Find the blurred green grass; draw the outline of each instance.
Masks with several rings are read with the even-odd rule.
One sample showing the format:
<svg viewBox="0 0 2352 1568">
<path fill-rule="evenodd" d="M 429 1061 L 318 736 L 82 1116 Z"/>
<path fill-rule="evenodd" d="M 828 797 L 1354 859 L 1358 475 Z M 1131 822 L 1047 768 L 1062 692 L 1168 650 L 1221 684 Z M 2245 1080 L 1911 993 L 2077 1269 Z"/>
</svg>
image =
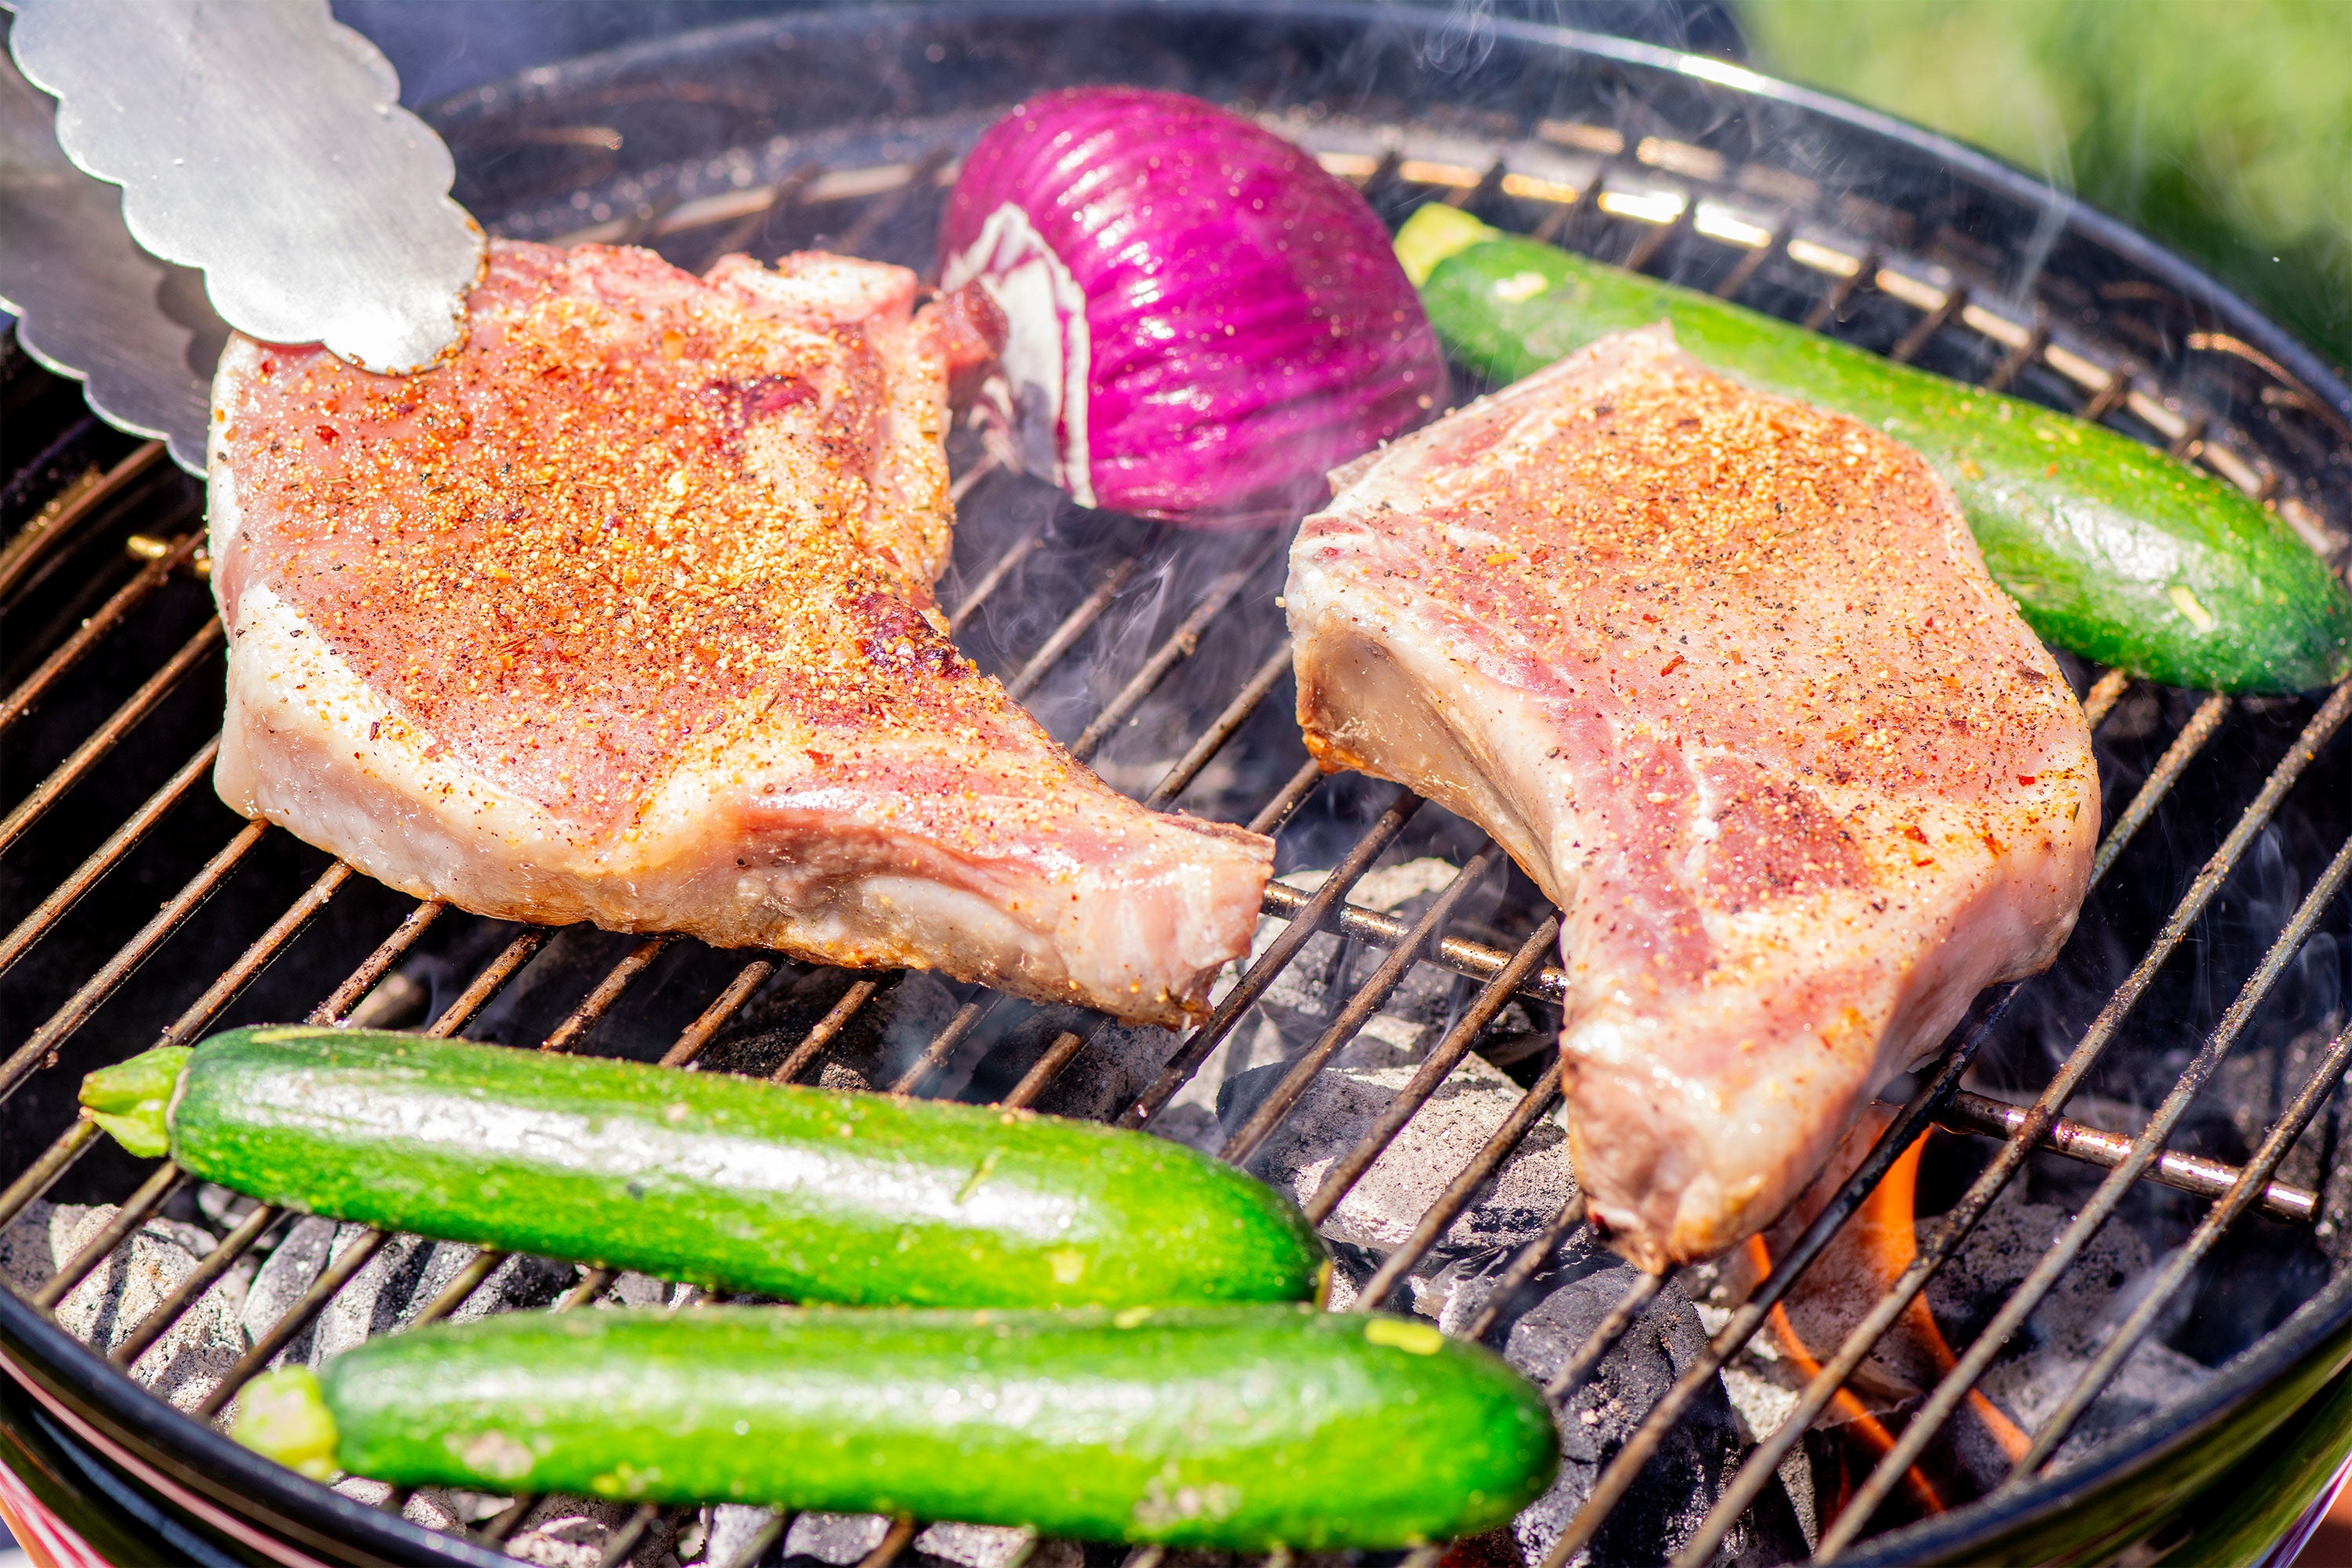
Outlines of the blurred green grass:
<svg viewBox="0 0 2352 1568">
<path fill-rule="evenodd" d="M 1735 0 L 1758 67 L 1923 123 L 1988 150 L 2127 219 L 2196 259 L 2342 367 L 2352 365 L 2352 0 Z"/>
</svg>

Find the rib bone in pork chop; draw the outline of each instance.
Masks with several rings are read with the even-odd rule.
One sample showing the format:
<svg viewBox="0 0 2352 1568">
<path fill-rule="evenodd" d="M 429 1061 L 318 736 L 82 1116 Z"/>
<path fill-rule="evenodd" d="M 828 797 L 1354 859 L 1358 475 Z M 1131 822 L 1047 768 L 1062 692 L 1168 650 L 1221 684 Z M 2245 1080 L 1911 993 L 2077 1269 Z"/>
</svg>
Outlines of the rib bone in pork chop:
<svg viewBox="0 0 2352 1568">
<path fill-rule="evenodd" d="M 1854 421 L 1738 388 L 1681 355 L 1662 326 L 1604 341 L 1335 475 L 1335 500 L 1297 538 L 1286 597 L 1297 652 L 1301 723 L 1320 760 L 1398 780 L 1485 826 L 1560 905 L 1569 989 L 1561 1046 L 1574 1162 L 1592 1214 L 1630 1258 L 1652 1269 L 1715 1255 L 1767 1225 L 1833 1150 L 1867 1096 L 1942 1039 L 1982 985 L 2046 967 L 2067 935 L 2084 891 L 2100 810 L 2086 724 L 2056 666 L 1989 579 L 1951 495 L 1914 454 Z"/>
<path fill-rule="evenodd" d="M 360 373 L 320 352 L 233 340 L 218 374 L 210 471 L 213 578 L 229 635 L 228 708 L 216 784 L 233 807 L 279 824 L 395 887 L 500 918 L 677 932 L 846 965 L 919 965 L 1136 1019 L 1175 1021 L 1198 1005 L 1215 967 L 1247 947 L 1272 858 L 1269 841 L 1241 830 L 1145 811 L 1099 783 L 948 642 L 930 590 L 948 556 L 951 514 L 942 443 L 950 363 L 974 332 L 961 299 L 911 311 L 916 279 L 902 268 L 810 254 L 769 269 L 733 257 L 699 280 L 640 250 L 499 244 L 470 302 L 470 342 L 452 363 L 405 380 Z"/>
</svg>

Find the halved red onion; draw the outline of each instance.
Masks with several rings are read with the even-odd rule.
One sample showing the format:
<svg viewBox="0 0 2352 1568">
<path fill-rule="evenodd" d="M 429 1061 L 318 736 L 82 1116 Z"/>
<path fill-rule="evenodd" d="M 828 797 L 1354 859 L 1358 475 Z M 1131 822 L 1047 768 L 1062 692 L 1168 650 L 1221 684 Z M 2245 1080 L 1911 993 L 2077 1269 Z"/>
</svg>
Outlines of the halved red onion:
<svg viewBox="0 0 2352 1568">
<path fill-rule="evenodd" d="M 990 127 L 967 158 L 948 205 L 940 236 L 943 288 L 979 281 L 1003 310 L 1011 328 L 1003 363 L 1025 456 L 1083 502 L 1203 527 L 1287 521 L 1323 497 L 1326 472 L 1417 423 L 1444 402 L 1448 385 L 1442 353 L 1385 228 L 1359 193 L 1291 142 L 1227 111 L 1184 95 L 1114 86 L 1055 91 L 1029 100 Z"/>
</svg>

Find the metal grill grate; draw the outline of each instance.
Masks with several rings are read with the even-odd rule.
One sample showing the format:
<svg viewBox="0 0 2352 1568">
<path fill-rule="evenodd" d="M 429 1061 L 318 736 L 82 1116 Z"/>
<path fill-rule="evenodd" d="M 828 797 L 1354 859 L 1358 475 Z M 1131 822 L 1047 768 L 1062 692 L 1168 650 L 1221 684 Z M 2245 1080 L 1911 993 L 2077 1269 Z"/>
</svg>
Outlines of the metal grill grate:
<svg viewBox="0 0 2352 1568">
<path fill-rule="evenodd" d="M 1769 1486 L 1804 1433 L 2037 1152 L 2105 1170 L 2095 1193 L 1915 1414 L 1817 1543 L 1817 1561 L 1843 1555 L 2004 1345 L 2138 1184 L 2158 1182 L 2210 1204 L 2001 1484 L 2026 1488 L 2226 1230 L 2252 1207 L 2301 1224 L 2321 1214 L 2322 1194 L 2276 1180 L 2283 1160 L 2352 1062 L 2352 1028 L 2336 1035 L 2242 1166 L 2167 1149 L 2184 1111 L 2335 903 L 2352 864 L 2352 842 L 2336 851 L 2138 1133 L 2102 1132 L 2060 1116 L 2070 1097 L 2124 1039 L 2126 1024 L 2352 710 L 2350 685 L 2321 702 L 2179 895 L 2131 968 L 2026 1105 L 1960 1088 L 2037 983 L 2004 988 L 1926 1070 L 1865 1157 L 1616 1451 L 1543 1562 L 1560 1568 L 1591 1542 L 1675 1427 L 1797 1288 L 1894 1163 L 1933 1126 L 1998 1141 L 1998 1150 L 1804 1389 L 1780 1429 L 1760 1436 L 1675 1561 L 1705 1563 Z M 1710 148 L 1599 122 L 1547 119 L 1511 139 L 1297 114 L 1270 116 L 1393 215 L 1430 198 L 1470 205 L 1493 221 L 1675 277 L 1712 277 L 1716 291 L 1999 386 L 2021 385 L 2165 446 L 2282 507 L 2319 543 L 2336 542 L 2315 499 L 2283 477 L 2271 447 L 2036 310 L 2025 316 L 1893 237 L 1904 226 L 1851 211 L 1762 163 L 1733 166 Z M 1284 926 L 1113 1121 L 1147 1129 L 1319 931 L 1385 954 L 1222 1147 L 1225 1160 L 1248 1161 L 1418 963 L 1442 966 L 1472 983 L 1451 1025 L 1368 1132 L 1328 1170 L 1307 1209 L 1326 1220 L 1517 997 L 1558 1001 L 1557 914 L 1532 908 L 1501 942 L 1450 929 L 1466 899 L 1509 867 L 1496 846 L 1472 841 L 1452 879 L 1411 922 L 1348 901 L 1360 879 L 1414 833 L 1421 800 L 1384 789 L 1311 892 L 1276 883 L 1265 910 Z M 1070 721 L 1078 756 L 1094 756 L 1219 635 L 1265 626 L 1280 576 L 1281 539 L 1242 542 L 1189 575 L 1172 563 L 1190 545 L 1100 523 L 1114 542 L 1071 606 L 1003 665 L 1009 689 L 1027 697 L 1069 664 L 1121 595 L 1166 595 L 1158 638 L 1113 670 L 1114 694 Z M 793 162 L 720 195 L 684 176 L 581 237 L 656 242 L 683 260 L 814 230 L 848 249 L 924 216 L 954 174 L 957 142 L 940 140 L 865 167 Z M 254 824 L 238 831 L 0 1063 L 0 1100 L 53 1069 L 66 1045 L 278 830 Z M 147 562 L 0 700 L 0 732 L 71 685 L 108 637 L 204 570 L 198 535 L 167 505 L 131 542 Z M 982 522 L 1020 484 L 983 452 L 968 458 L 957 483 L 968 535 L 1009 535 L 986 562 L 962 563 L 951 622 L 962 635 L 1020 591 L 1024 565 L 1085 521 Z M 209 662 L 222 637 L 215 619 L 197 630 L 0 819 L 0 854 L 125 745 L 142 721 Z M 2095 873 L 2165 883 L 2177 834 L 2148 837 L 2159 808 L 2243 705 L 2215 696 L 2194 707 L 2101 843 Z M 1559 1100 L 1558 1065 L 1549 1066 L 1357 1294 L 1360 1310 L 1386 1302 Z M 69 910 L 202 784 L 219 742 L 209 739 L 0 941 L 0 973 L 37 953 Z M 166 974 L 159 984 L 196 990 L 162 1040 L 193 1042 L 353 880 L 338 863 L 312 879 L 216 976 Z M 1286 686 L 1287 650 L 1269 639 L 1240 679 L 1192 708 L 1209 714 L 1141 795 L 1155 807 L 1177 803 Z M 344 1248 L 210 1393 L 197 1413 L 211 1416 L 322 1311 L 389 1238 L 372 1232 Z M 900 1094 L 961 1087 L 955 1068 L 1020 1005 L 983 991 L 968 996 L 886 1087 Z M 281 1217 L 265 1207 L 247 1214 L 108 1354 L 127 1370 Z M 347 1018 L 380 992 L 447 911 L 419 902 L 309 1014 L 315 1022 Z M 542 1038 L 541 1049 L 578 1049 L 674 943 L 656 936 L 631 945 Z M 187 1182 L 167 1163 L 153 1171 L 34 1302 L 53 1308 Z M 1484 1337 L 1560 1252 L 1587 1237 L 1573 1197 L 1508 1262 L 1465 1331 Z M 764 956 L 745 962 L 659 1059 L 689 1069 L 767 984 L 798 969 Z M 522 929 L 478 965 L 428 1027 L 438 1037 L 464 1032 L 556 934 Z M 1614 1345 L 1651 1310 L 1663 1282 L 1644 1276 L 1562 1362 L 1546 1389 L 1564 1415 Z M 887 982 L 843 973 L 835 997 L 771 1071 L 777 1082 L 809 1079 Z M 1001 1103 L 1032 1105 L 1101 1037 L 1107 1023 L 1072 1018 L 1014 1078 Z M 3 1227 L 96 1147 L 91 1124 L 75 1121 L 0 1194 Z M 152 477 L 156 448 L 143 447 L 72 498 L 42 535 L 59 540 Z M 1251 826 L 1280 835 L 1328 786 L 1309 763 L 1256 803 Z M 506 1259 L 487 1251 L 467 1265 L 417 1321 L 454 1312 Z M 2112 671 L 2084 681 L 2095 730 L 2136 696 Z M 623 1562 L 659 1519 L 647 1505 L 609 1541 L 605 1562 Z M 555 1310 L 589 1306 L 614 1284 L 607 1271 L 584 1270 Z M 515 1530 L 534 1500 L 518 1499 L 474 1534 L 493 1547 Z M 2264 376 L 2292 412 L 2297 389 L 2249 349 L 2233 369 Z M 915 1537 L 900 1521 L 862 1566 L 887 1568 Z M 745 1566 L 773 1551 L 788 1522 L 777 1515 L 740 1552 Z M 4 590 L 44 548 L 37 538 L 0 557 Z M 1142 1548 L 1128 1568 L 1156 1568 L 1160 1552 Z"/>
</svg>

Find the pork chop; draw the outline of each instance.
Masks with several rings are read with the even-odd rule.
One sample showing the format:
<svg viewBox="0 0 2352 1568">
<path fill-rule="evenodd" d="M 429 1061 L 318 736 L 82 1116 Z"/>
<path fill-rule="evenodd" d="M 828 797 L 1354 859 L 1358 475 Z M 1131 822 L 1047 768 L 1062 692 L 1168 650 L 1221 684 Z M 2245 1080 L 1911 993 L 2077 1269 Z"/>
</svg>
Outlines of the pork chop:
<svg viewBox="0 0 2352 1568">
<path fill-rule="evenodd" d="M 1891 439 L 1845 417 L 1741 389 L 1681 354 L 1664 325 L 1605 340 L 1334 475 L 1335 500 L 1301 529 L 1286 592 L 1303 727 L 1318 759 L 1402 782 L 1486 827 L 1563 909 L 1562 952 L 1570 981 L 1561 1045 L 1573 1159 L 1593 1215 L 1626 1256 L 1651 1270 L 1714 1256 L 1759 1230 L 1803 1188 L 1874 1090 L 1941 1041 L 1981 986 L 2046 967 L 2070 931 L 2085 887 L 2100 809 L 2087 726 L 2056 665 L 1990 579 L 1953 499 L 1923 461 Z"/>
<path fill-rule="evenodd" d="M 946 379 L 972 331 L 957 299 L 913 310 L 915 278 L 903 268 L 812 254 L 767 268 L 734 257 L 698 279 L 641 250 L 498 244 L 470 302 L 470 340 L 453 363 L 409 379 L 364 374 L 320 351 L 233 340 L 218 373 L 210 471 L 213 580 L 229 637 L 228 708 L 215 784 L 232 807 L 278 824 L 396 888 L 499 918 L 685 934 L 837 964 L 927 966 L 1041 999 L 1085 1003 L 1131 1019 L 1173 1022 L 1198 1009 L 1215 968 L 1247 947 L 1272 860 L 1270 841 L 1240 829 L 1147 812 L 1100 783 L 949 643 L 931 591 L 950 551 Z"/>
</svg>

